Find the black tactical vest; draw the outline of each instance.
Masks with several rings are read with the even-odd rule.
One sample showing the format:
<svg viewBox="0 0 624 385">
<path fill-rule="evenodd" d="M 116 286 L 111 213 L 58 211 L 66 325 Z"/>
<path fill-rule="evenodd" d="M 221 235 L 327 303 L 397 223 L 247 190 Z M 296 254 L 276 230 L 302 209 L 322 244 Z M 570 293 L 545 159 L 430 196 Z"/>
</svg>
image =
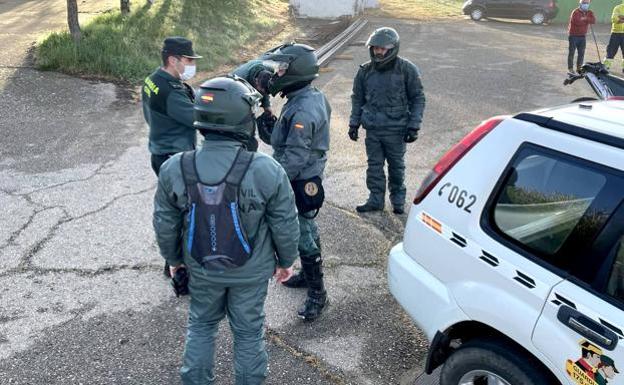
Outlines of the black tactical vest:
<svg viewBox="0 0 624 385">
<path fill-rule="evenodd" d="M 240 184 L 246 173 L 253 158 L 253 153 L 241 149 L 237 154 L 232 166 L 222 181 L 213 185 L 203 184 L 198 175 L 195 160 L 195 151 L 186 152 L 182 154 L 181 164 L 182 174 L 186 187 L 188 201 L 187 205 L 188 215 L 188 237 L 186 246 L 190 255 L 203 267 L 210 270 L 224 270 L 239 267 L 245 264 L 250 257 L 252 250 L 241 222 L 238 201 Z"/>
</svg>

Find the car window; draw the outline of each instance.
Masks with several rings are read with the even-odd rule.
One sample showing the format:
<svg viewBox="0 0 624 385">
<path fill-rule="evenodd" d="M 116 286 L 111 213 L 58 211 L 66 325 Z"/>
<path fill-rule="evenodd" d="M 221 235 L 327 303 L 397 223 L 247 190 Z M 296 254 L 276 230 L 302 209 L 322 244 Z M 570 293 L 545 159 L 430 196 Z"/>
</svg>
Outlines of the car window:
<svg viewBox="0 0 624 385">
<path fill-rule="evenodd" d="M 616 246 L 615 255 L 615 259 L 614 263 L 609 279 L 607 287 L 607 294 L 623 302 L 624 302 L 624 235 L 622 237 Z"/>
<path fill-rule="evenodd" d="M 604 224 L 602 215 L 586 218 L 586 212 L 606 183 L 606 177 L 600 173 L 565 159 L 550 155 L 531 153 L 519 160 L 506 181 L 494 208 L 494 222 L 501 231 L 528 248 L 541 254 L 550 255 L 555 254 L 565 242 L 568 237 L 584 218 L 582 225 L 587 227 L 589 232 Z"/>
</svg>

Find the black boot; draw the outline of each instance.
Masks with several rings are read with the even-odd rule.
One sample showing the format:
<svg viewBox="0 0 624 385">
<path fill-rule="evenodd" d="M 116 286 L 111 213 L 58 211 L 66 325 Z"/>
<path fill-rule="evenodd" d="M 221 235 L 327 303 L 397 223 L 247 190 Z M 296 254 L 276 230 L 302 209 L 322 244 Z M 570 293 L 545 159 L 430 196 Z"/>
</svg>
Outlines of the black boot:
<svg viewBox="0 0 624 385">
<path fill-rule="evenodd" d="M 405 214 L 404 213 L 404 206 L 402 205 L 397 205 L 393 206 L 393 213 L 399 215 Z"/>
<path fill-rule="evenodd" d="M 308 287 L 303 268 L 297 274 L 292 276 L 290 279 L 282 283 L 285 286 L 291 288 L 304 288 Z M 321 251 L 321 244 L 320 237 L 313 240 L 315 241 L 320 253 Z"/>
<path fill-rule="evenodd" d="M 321 315 L 328 303 L 327 296 L 324 286 L 322 268 L 322 259 L 320 254 L 307 257 L 302 257 L 301 261 L 306 280 L 308 284 L 308 297 L 303 305 L 298 312 L 298 316 L 306 321 L 314 321 Z"/>
<path fill-rule="evenodd" d="M 282 282 L 283 285 L 290 288 L 303 288 L 308 287 L 308 286 L 303 269 L 301 270 L 300 270 L 298 274 L 294 275 L 288 280 L 284 282 Z"/>
<path fill-rule="evenodd" d="M 382 204 L 381 206 L 370 204 L 372 203 L 367 202 L 366 204 L 360 205 L 356 207 L 356 211 L 359 213 L 369 212 L 376 211 L 383 211 L 384 208 Z"/>
</svg>

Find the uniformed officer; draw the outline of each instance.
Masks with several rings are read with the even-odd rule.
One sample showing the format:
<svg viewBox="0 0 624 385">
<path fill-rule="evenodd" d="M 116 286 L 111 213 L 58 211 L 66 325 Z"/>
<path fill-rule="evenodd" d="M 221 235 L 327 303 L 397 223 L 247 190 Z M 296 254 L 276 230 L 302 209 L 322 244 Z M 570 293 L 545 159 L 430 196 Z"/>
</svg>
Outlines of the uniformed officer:
<svg viewBox="0 0 624 385">
<path fill-rule="evenodd" d="M 293 275 L 291 266 L 298 254 L 299 228 L 295 203 L 288 177 L 283 168 L 272 157 L 259 153 L 250 153 L 243 150 L 243 144 L 254 130 L 254 113 L 261 97 L 250 85 L 240 78 L 220 77 L 204 82 L 198 92 L 195 109 L 195 126 L 205 138 L 201 148 L 195 151 L 175 155 L 163 164 L 155 198 L 153 223 L 160 252 L 171 266 L 172 274 L 184 265 L 190 269 L 190 304 L 188 330 L 181 374 L 183 384 L 213 384 L 215 380 L 214 369 L 215 339 L 220 321 L 227 315 L 234 339 L 234 364 L 236 384 L 262 384 L 267 374 L 267 355 L 263 333 L 264 313 L 263 309 L 269 279 L 273 274 L 280 283 Z M 217 191 L 219 184 L 236 174 L 233 165 L 239 161 L 237 157 L 251 155 L 251 160 L 238 186 L 238 202 L 231 202 L 233 216 L 238 208 L 240 221 L 234 221 L 235 235 L 222 234 L 226 220 L 232 219 L 229 215 L 204 218 L 195 217 L 195 205 L 189 208 L 189 203 L 194 201 L 190 191 L 200 194 L 207 203 L 216 203 L 207 197 L 226 196 Z M 200 237 L 199 241 L 210 242 L 209 247 L 220 248 L 224 239 L 227 245 L 245 240 L 249 247 L 250 257 L 239 267 L 214 269 L 196 259 L 193 233 L 201 233 L 208 230 L 210 237 Z M 195 227 L 204 220 L 211 224 L 207 230 Z M 182 154 L 186 160 L 192 158 L 190 166 L 182 166 Z M 189 173 L 194 175 L 195 181 L 189 181 Z"/>
<path fill-rule="evenodd" d="M 193 127 L 193 111 L 194 93 L 192 87 L 184 82 L 192 78 L 196 71 L 195 60 L 202 57 L 194 53 L 191 40 L 181 37 L 169 37 L 164 40 L 161 54 L 163 66 L 146 78 L 142 90 L 142 101 L 144 117 L 149 127 L 149 150 L 151 154 L 151 167 L 158 176 L 160 166 L 175 153 L 195 149 L 196 133 Z"/>
<path fill-rule="evenodd" d="M 235 69 L 232 74 L 240 77 L 246 80 L 250 84 L 262 95 L 261 106 L 265 112 L 270 112 L 271 108 L 270 95 L 268 89 L 268 84 L 270 79 L 273 74 L 272 69 L 264 65 L 263 64 L 262 60 L 256 59 L 247 62 Z"/>
<path fill-rule="evenodd" d="M 262 95 L 261 106 L 265 112 L 257 119 L 260 132 L 261 139 L 266 140 L 270 134 L 263 132 L 267 125 L 271 128 L 276 119 L 272 112 L 270 99 L 270 95 L 268 91 L 268 84 L 270 79 L 273 74 L 272 69 L 262 64 L 262 60 L 257 59 L 248 61 L 234 70 L 232 74 L 240 77 L 244 79 L 250 84 Z M 254 134 L 247 146 L 249 150 L 256 151 L 259 146 Z"/>
<path fill-rule="evenodd" d="M 369 50 L 371 61 L 361 65 L 354 80 L 352 96 L 352 110 L 349 125 L 349 137 L 354 141 L 358 141 L 358 130 L 361 124 L 366 131 L 365 146 L 368 159 L 366 182 L 370 194 L 366 203 L 355 208 L 359 212 L 379 211 L 384 209 L 386 185 L 386 178 L 384 172 L 384 163 L 388 162 L 388 185 L 390 192 L 390 200 L 395 214 L 403 214 L 406 195 L 406 188 L 404 182 L 406 143 L 414 142 L 418 137 L 425 105 L 425 98 L 418 68 L 411 62 L 398 56 L 399 46 L 399 35 L 393 28 L 384 27 L 376 30 L 371 34 L 366 44 Z"/>
<path fill-rule="evenodd" d="M 161 165 L 174 154 L 183 151 L 195 149 L 196 133 L 193 127 L 193 114 L 194 92 L 191 86 L 183 82 L 192 78 L 195 74 L 195 60 L 202 57 L 194 53 L 191 41 L 182 37 L 169 37 L 164 40 L 161 54 L 163 66 L 146 78 L 142 90 L 142 99 L 143 113 L 149 128 L 149 142 L 148 147 L 151 154 L 151 166 L 157 177 Z M 165 262 L 164 271 L 165 276 L 169 276 L 169 267 Z"/>
<path fill-rule="evenodd" d="M 319 65 L 314 49 L 306 45 L 290 43 L 275 48 L 265 53 L 261 58 L 264 64 L 273 68 L 274 74 L 269 83 L 269 92 L 273 95 L 279 93 L 287 98 L 271 136 L 271 144 L 274 150 L 274 158 L 284 167 L 293 186 L 309 186 L 308 181 L 323 177 L 329 146 L 329 127 L 331 108 L 324 94 L 311 86 L 311 82 L 318 76 Z M 306 302 L 298 311 L 298 315 L 305 320 L 314 320 L 320 316 L 326 305 L 327 297 L 323 279 L 320 240 L 317 226 L 313 218 L 315 212 L 299 212 L 300 233 L 299 252 L 301 258 L 302 270 L 294 279 L 285 283 L 286 286 L 295 287 L 308 286 L 308 296 Z M 296 196 L 302 196 L 295 191 Z"/>
</svg>

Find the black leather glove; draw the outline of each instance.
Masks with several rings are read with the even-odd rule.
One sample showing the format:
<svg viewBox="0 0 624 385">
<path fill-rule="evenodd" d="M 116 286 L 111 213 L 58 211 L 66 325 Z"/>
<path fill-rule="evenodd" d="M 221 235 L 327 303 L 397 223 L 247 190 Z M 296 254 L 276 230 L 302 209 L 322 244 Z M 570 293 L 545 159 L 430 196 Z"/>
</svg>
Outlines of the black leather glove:
<svg viewBox="0 0 624 385">
<path fill-rule="evenodd" d="M 271 111 L 266 111 L 256 119 L 258 132 L 260 138 L 265 144 L 271 145 L 270 140 L 273 129 L 275 124 L 278 118 L 274 116 Z"/>
<path fill-rule="evenodd" d="M 176 271 L 170 282 L 176 296 L 177 297 L 183 296 L 189 294 L 189 290 L 188 286 L 189 282 L 189 274 L 186 267 L 179 267 Z"/>
<path fill-rule="evenodd" d="M 349 130 L 348 132 L 349 138 L 353 141 L 357 141 L 358 139 L 358 127 L 356 126 L 349 126 Z"/>
<path fill-rule="evenodd" d="M 407 143 L 411 143 L 417 140 L 418 136 L 418 129 L 412 128 L 408 128 L 408 129 L 404 137 L 404 141 Z"/>
</svg>

